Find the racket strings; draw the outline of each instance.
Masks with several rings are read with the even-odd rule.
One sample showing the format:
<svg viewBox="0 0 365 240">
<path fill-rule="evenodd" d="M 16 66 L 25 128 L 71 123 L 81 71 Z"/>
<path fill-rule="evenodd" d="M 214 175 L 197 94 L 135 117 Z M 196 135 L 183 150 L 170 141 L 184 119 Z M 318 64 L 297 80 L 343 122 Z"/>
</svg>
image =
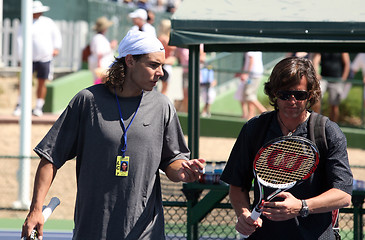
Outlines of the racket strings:
<svg viewBox="0 0 365 240">
<path fill-rule="evenodd" d="M 261 179 L 272 184 L 285 184 L 303 179 L 313 168 L 315 165 L 316 154 L 310 145 L 306 143 L 293 140 L 288 140 L 282 141 L 273 144 L 264 149 L 256 161 L 256 172 Z"/>
</svg>

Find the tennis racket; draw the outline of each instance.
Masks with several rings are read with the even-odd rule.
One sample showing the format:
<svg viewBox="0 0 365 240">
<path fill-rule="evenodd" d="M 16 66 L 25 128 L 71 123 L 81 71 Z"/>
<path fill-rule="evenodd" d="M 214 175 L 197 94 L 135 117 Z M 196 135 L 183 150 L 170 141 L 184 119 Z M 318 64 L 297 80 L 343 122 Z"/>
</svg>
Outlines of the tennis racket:
<svg viewBox="0 0 365 240">
<path fill-rule="evenodd" d="M 310 177 L 317 167 L 319 160 L 319 152 L 315 144 L 306 138 L 297 136 L 285 136 L 274 139 L 263 146 L 256 155 L 253 164 L 254 174 L 257 180 L 260 193 L 260 197 L 259 201 L 251 213 L 251 217 L 253 220 L 257 220 L 261 214 L 264 202 L 267 201 L 271 201 L 278 194 L 291 188 L 301 183 Z M 268 196 L 264 199 L 265 194 L 264 190 L 264 186 L 271 190 Z M 248 237 L 247 235 L 243 235 L 244 239 Z"/>
<path fill-rule="evenodd" d="M 44 222 L 48 221 L 47 220 L 54 210 L 60 203 L 60 202 L 59 198 L 55 197 L 53 197 L 50 201 L 48 205 L 47 206 L 43 206 L 43 210 L 42 213 L 44 218 Z M 33 229 L 30 235 L 29 239 L 32 240 L 38 240 L 38 233 L 36 229 Z M 26 236 L 20 239 L 23 240 L 27 240 Z"/>
</svg>

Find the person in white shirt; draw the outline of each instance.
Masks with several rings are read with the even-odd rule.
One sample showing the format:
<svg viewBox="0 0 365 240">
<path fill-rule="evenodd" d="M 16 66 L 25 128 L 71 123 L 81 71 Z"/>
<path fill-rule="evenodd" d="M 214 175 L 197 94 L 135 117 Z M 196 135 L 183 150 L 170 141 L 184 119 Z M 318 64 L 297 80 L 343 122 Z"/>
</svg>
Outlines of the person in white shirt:
<svg viewBox="0 0 365 240">
<path fill-rule="evenodd" d="M 257 96 L 257 92 L 261 82 L 263 75 L 264 69 L 262 59 L 262 52 L 246 52 L 245 55 L 244 65 L 242 71 L 243 69 L 243 73 L 239 76 L 241 81 L 235 95 L 235 98 L 240 101 L 242 109 L 242 118 L 249 120 L 256 115 L 256 109 L 261 113 L 265 112 L 266 108 L 258 101 Z"/>
<path fill-rule="evenodd" d="M 47 91 L 46 85 L 46 81 L 53 78 L 51 70 L 51 62 L 54 57 L 58 55 L 62 45 L 62 39 L 60 31 L 54 21 L 47 17 L 41 15 L 50 9 L 48 6 L 44 6 L 40 1 L 33 1 L 33 14 L 32 37 L 33 54 L 32 58 L 33 64 L 33 72 L 37 72 L 38 85 L 36 93 L 37 97 L 36 105 L 33 111 L 33 115 L 38 116 L 43 116 L 43 108 Z M 18 42 L 18 50 L 20 54 L 23 49 L 21 31 L 20 29 L 17 40 Z M 15 116 L 19 116 L 21 112 L 20 107 L 20 97 L 18 103 L 13 113 Z"/>
<path fill-rule="evenodd" d="M 156 37 L 156 30 L 154 26 L 148 23 L 147 22 L 148 15 L 146 10 L 139 8 L 132 12 L 127 15 L 132 19 L 134 26 L 130 29 L 133 30 L 138 30 L 151 34 Z"/>
<path fill-rule="evenodd" d="M 106 70 L 111 64 L 114 60 L 114 48 L 115 50 L 118 44 L 116 40 L 112 40 L 111 42 L 106 38 L 105 34 L 109 27 L 112 26 L 113 22 L 109 20 L 104 16 L 97 19 L 92 29 L 97 33 L 93 37 L 90 44 L 90 50 L 91 54 L 88 58 L 88 69 L 92 72 L 94 79 L 94 84 L 102 83 L 103 76 Z"/>
</svg>

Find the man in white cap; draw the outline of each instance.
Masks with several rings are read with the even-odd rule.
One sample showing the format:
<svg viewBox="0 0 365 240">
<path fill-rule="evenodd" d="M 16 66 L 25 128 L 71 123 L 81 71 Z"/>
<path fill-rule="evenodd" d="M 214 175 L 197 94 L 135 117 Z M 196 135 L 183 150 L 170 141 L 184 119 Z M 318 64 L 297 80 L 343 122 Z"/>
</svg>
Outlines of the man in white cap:
<svg viewBox="0 0 365 240">
<path fill-rule="evenodd" d="M 154 35 L 152 36 L 156 36 L 156 32 L 155 28 L 151 24 L 147 22 L 148 14 L 146 10 L 139 8 L 132 12 L 127 15 L 132 19 L 134 26 L 130 29 L 133 30 L 137 30 L 145 32 Z"/>
<path fill-rule="evenodd" d="M 42 158 L 37 171 L 30 211 L 23 226 L 22 236 L 28 236 L 35 226 L 43 236 L 43 219 L 41 211 L 47 193 L 57 170 L 68 160 L 76 158 L 77 194 L 74 225 L 73 239 L 143 239 L 147 240 L 165 239 L 159 170 L 164 171 L 169 179 L 175 182 L 190 182 L 198 180 L 204 169 L 204 159 L 189 160 L 190 154 L 185 142 L 184 137 L 175 108 L 168 98 L 154 89 L 159 78 L 163 76 L 162 65 L 165 59 L 164 49 L 160 41 L 151 35 L 140 31 L 129 31 L 119 45 L 119 55 L 110 67 L 105 84 L 98 84 L 83 90 L 74 97 L 50 131 L 34 150 Z M 123 171 L 122 165 L 128 165 L 127 171 Z"/>
<path fill-rule="evenodd" d="M 57 56 L 62 45 L 62 39 L 61 34 L 55 22 L 51 19 L 41 15 L 45 12 L 49 10 L 49 6 L 45 6 L 39 1 L 33 1 L 33 19 L 32 32 L 33 54 L 32 58 L 33 62 L 33 72 L 37 73 L 38 84 L 36 93 L 37 95 L 37 99 L 35 107 L 33 110 L 33 115 L 38 116 L 43 116 L 43 108 L 47 91 L 46 82 L 48 79 L 52 80 L 51 62 L 55 56 Z M 23 49 L 22 42 L 21 29 L 18 35 L 18 48 L 20 59 Z M 20 98 L 16 107 L 13 113 L 15 116 L 19 116 L 21 112 L 20 107 Z"/>
</svg>

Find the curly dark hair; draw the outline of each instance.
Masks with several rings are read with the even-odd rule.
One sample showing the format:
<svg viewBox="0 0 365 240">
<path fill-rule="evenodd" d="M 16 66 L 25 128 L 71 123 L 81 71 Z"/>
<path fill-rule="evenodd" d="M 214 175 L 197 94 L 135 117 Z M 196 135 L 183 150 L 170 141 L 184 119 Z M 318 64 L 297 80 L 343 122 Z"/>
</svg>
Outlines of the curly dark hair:
<svg viewBox="0 0 365 240">
<path fill-rule="evenodd" d="M 127 68 L 128 69 L 126 64 L 125 57 L 121 57 L 123 58 L 115 58 L 115 60 L 110 68 L 108 69 L 106 79 L 105 86 L 112 89 L 115 88 L 119 90 L 123 90 L 123 86 L 127 72 Z M 139 61 L 145 54 L 141 54 L 139 55 L 132 55 L 135 61 Z"/>
<path fill-rule="evenodd" d="M 271 105 L 274 106 L 275 110 L 278 110 L 277 101 L 277 95 L 278 91 L 283 90 L 287 90 L 292 87 L 299 84 L 303 76 L 305 76 L 307 80 L 307 90 L 309 93 L 309 99 L 307 105 L 307 110 L 311 107 L 320 99 L 321 95 L 320 84 L 318 79 L 314 68 L 310 60 L 305 58 L 295 57 L 289 57 L 284 59 L 277 63 L 272 72 L 268 80 L 265 84 L 264 91 L 268 95 Z"/>
</svg>

